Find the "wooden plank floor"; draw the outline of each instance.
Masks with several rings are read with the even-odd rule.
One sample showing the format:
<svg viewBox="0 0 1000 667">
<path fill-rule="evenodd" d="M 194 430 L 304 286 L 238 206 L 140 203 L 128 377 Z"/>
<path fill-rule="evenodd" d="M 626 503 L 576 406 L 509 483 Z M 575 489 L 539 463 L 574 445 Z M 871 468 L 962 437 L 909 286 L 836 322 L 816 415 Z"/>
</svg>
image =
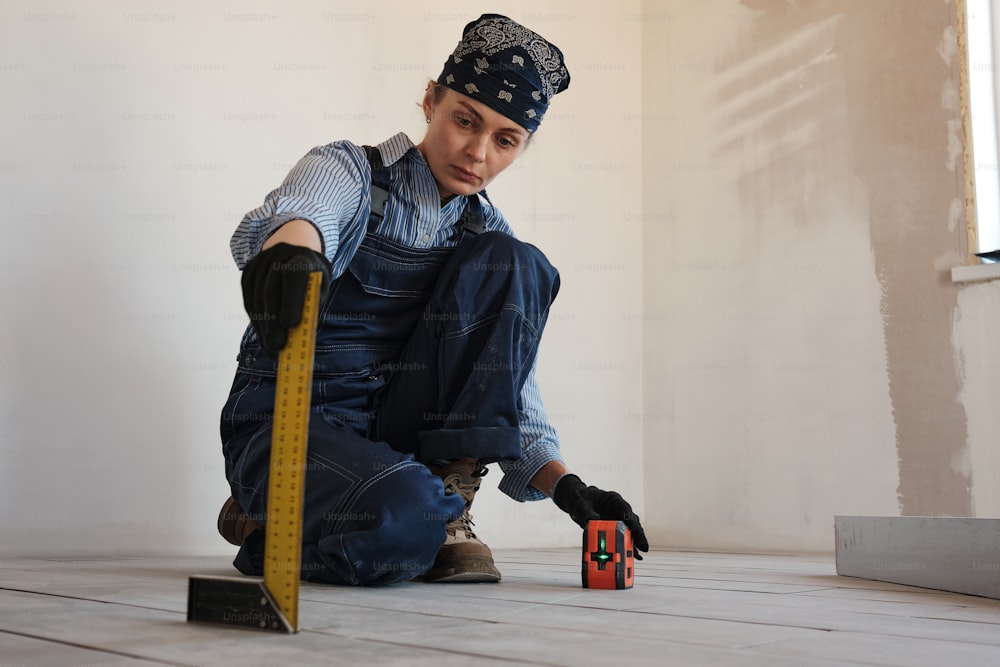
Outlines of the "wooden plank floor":
<svg viewBox="0 0 1000 667">
<path fill-rule="evenodd" d="M 898 665 L 909 667 L 949 665 L 1000 665 L 1000 601 L 836 576 L 832 556 L 768 556 L 657 551 L 638 564 L 635 589 L 620 591 L 584 590 L 579 583 L 579 551 L 567 550 L 497 550 L 495 554 L 504 579 L 501 584 L 403 584 L 371 590 L 303 584 L 300 611 L 301 633 L 293 636 L 185 623 L 187 579 L 190 574 L 236 574 L 226 558 L 13 559 L 0 561 L 0 665 L 78 666 L 83 665 L 423 665 L 683 665 L 706 666 Z"/>
</svg>

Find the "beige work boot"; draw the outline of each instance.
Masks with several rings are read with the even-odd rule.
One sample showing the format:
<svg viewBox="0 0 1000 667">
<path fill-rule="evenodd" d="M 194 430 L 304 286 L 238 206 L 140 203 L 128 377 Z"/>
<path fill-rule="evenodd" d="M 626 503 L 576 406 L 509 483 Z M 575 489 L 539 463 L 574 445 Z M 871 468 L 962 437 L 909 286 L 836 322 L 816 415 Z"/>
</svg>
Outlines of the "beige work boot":
<svg viewBox="0 0 1000 667">
<path fill-rule="evenodd" d="M 446 493 L 459 493 L 465 501 L 465 510 L 460 517 L 446 526 L 447 538 L 439 551 L 432 567 L 422 578 L 427 582 L 499 582 L 502 576 L 495 566 L 492 554 L 488 546 L 477 538 L 472 528 L 473 524 L 469 510 L 480 485 L 481 478 L 488 470 L 470 458 L 454 462 L 441 467 L 431 467 L 432 472 L 442 478 Z"/>
<path fill-rule="evenodd" d="M 240 546 L 249 534 L 260 527 L 259 523 L 251 519 L 247 513 L 241 508 L 233 497 L 229 497 L 222 507 L 218 519 L 217 525 L 220 535 L 233 545 Z"/>
</svg>

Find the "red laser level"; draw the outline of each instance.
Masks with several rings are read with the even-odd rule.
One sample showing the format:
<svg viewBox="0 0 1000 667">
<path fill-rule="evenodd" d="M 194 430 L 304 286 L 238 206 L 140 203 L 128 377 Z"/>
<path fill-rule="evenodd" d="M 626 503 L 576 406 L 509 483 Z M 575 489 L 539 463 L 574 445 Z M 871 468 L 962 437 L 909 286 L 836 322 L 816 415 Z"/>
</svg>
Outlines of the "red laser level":
<svg viewBox="0 0 1000 667">
<path fill-rule="evenodd" d="M 626 589 L 633 587 L 634 573 L 634 554 L 631 533 L 623 521 L 597 520 L 588 522 L 583 538 L 582 584 L 584 588 L 611 589 Z"/>
</svg>

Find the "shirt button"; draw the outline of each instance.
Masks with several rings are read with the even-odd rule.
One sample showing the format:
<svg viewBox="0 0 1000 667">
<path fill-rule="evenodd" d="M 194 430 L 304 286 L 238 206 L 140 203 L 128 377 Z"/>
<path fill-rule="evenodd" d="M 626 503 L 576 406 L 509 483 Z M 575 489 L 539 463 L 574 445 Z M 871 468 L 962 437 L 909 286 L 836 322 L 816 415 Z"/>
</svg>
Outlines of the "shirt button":
<svg viewBox="0 0 1000 667">
<path fill-rule="evenodd" d="M 423 241 L 426 243 L 430 242 L 431 238 L 429 234 L 425 234 L 423 237 Z"/>
</svg>

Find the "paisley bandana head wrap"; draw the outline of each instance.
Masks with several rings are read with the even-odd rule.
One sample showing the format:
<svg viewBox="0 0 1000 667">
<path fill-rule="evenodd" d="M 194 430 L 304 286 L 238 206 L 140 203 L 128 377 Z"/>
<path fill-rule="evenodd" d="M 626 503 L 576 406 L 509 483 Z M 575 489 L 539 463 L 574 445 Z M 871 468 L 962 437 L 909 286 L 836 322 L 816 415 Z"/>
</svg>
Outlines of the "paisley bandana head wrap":
<svg viewBox="0 0 1000 667">
<path fill-rule="evenodd" d="M 537 129 L 552 97 L 569 86 L 570 76 L 564 64 L 562 51 L 539 35 L 505 16 L 494 14 L 485 14 L 466 26 L 463 37 L 445 64 L 437 82 L 470 97 L 490 107 L 532 133 Z"/>
</svg>

